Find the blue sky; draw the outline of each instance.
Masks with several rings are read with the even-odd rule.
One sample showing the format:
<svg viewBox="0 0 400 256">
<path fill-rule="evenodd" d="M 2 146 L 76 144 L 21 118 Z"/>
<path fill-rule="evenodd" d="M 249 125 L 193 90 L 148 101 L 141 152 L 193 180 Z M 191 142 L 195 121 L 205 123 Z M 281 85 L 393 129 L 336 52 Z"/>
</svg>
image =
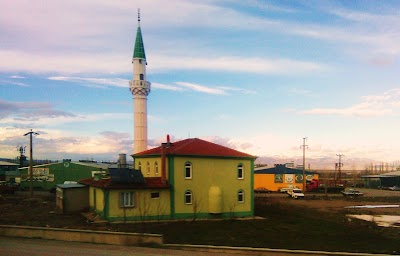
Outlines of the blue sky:
<svg viewBox="0 0 400 256">
<path fill-rule="evenodd" d="M 105 160 L 116 159 L 119 153 L 131 154 L 133 139 L 133 100 L 127 84 L 133 75 L 131 60 L 137 26 L 137 9 L 141 8 L 141 24 L 147 60 L 147 78 L 152 84 L 152 90 L 148 98 L 148 134 L 150 147 L 158 146 L 169 133 L 173 141 L 192 137 L 201 138 L 259 156 L 280 159 L 296 159 L 302 156 L 301 146 L 304 137 L 308 137 L 307 157 L 315 159 L 336 158 L 336 154 L 343 154 L 345 159 L 366 159 L 378 162 L 393 162 L 399 159 L 400 69 L 400 3 L 396 1 L 234 1 L 178 1 L 121 1 L 92 0 L 44 1 L 0 0 L 0 138 L 0 157 L 17 157 L 16 145 L 28 145 L 28 138 L 22 135 L 31 129 L 40 133 L 34 140 L 36 158 L 61 159 L 65 158 Z"/>
</svg>

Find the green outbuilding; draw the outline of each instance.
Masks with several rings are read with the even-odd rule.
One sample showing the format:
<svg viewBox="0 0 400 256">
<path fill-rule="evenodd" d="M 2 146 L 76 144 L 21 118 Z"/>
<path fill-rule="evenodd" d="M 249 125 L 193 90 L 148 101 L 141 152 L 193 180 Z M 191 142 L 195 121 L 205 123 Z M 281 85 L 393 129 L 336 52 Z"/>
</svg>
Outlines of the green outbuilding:
<svg viewBox="0 0 400 256">
<path fill-rule="evenodd" d="M 51 190 L 55 189 L 57 184 L 62 184 L 66 181 L 76 181 L 87 178 L 93 177 L 97 173 L 107 173 L 110 164 L 89 162 L 82 161 L 77 162 L 73 162 L 68 159 L 64 159 L 63 162 L 52 163 L 33 166 L 32 170 L 33 180 L 33 189 Z M 20 174 L 20 189 L 26 190 L 30 188 L 30 182 L 29 167 L 19 168 Z"/>
</svg>

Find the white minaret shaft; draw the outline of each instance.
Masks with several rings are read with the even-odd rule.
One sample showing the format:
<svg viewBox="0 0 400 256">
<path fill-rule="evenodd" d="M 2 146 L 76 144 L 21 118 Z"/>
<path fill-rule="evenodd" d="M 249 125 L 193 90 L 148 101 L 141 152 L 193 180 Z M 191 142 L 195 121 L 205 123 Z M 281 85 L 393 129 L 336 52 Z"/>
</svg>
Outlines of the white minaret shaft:
<svg viewBox="0 0 400 256">
<path fill-rule="evenodd" d="M 147 65 L 145 53 L 141 31 L 140 26 L 140 13 L 138 13 L 138 26 L 132 62 L 133 64 L 133 79 L 129 83 L 129 87 L 132 94 L 133 95 L 134 107 L 134 154 L 143 151 L 147 150 L 147 97 L 150 92 L 151 87 L 151 83 L 146 80 L 146 65 Z"/>
</svg>

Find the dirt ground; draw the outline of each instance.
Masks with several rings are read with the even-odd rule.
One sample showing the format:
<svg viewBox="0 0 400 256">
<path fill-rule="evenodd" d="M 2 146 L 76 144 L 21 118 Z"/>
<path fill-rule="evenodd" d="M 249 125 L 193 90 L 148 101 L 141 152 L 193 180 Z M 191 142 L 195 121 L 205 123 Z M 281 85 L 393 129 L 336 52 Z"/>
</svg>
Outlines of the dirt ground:
<svg viewBox="0 0 400 256">
<path fill-rule="evenodd" d="M 306 193 L 304 199 L 300 200 L 293 200 L 283 193 L 260 194 L 256 196 L 267 197 L 269 201 L 273 201 L 290 205 L 295 205 L 315 209 L 324 212 L 341 212 L 346 211 L 350 213 L 361 213 L 377 215 L 379 214 L 396 215 L 400 216 L 400 207 L 386 208 L 346 208 L 344 207 L 373 205 L 400 205 L 400 191 L 381 190 L 373 189 L 364 189 L 356 189 L 365 194 L 363 196 L 357 197 L 345 197 L 341 194 L 328 194 L 326 195 L 322 193 Z"/>
<path fill-rule="evenodd" d="M 101 226 L 97 227 L 91 226 L 82 214 L 78 213 L 62 214 L 57 214 L 55 208 L 55 195 L 46 191 L 35 191 L 34 198 L 29 198 L 29 192 L 25 191 L 18 191 L 13 195 L 0 195 L 0 224 L 41 226 L 67 228 L 92 228 L 101 229 L 106 228 Z M 256 194 L 256 198 L 265 197 L 269 203 L 278 202 L 282 204 L 297 206 L 301 206 L 318 210 L 324 212 L 340 212 L 374 214 L 400 215 L 400 207 L 390 208 L 368 208 L 346 209 L 347 206 L 380 205 L 400 205 L 400 191 L 377 190 L 371 189 L 358 189 L 365 194 L 359 197 L 350 198 L 337 194 L 306 193 L 305 198 L 298 200 L 293 200 L 283 193 L 260 194 Z"/>
</svg>

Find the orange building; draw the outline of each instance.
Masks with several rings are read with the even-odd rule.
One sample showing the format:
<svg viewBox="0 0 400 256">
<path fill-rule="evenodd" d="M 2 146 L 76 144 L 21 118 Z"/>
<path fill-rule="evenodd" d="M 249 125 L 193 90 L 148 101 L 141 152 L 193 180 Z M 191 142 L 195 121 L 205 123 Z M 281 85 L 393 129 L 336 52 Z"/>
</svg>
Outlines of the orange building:
<svg viewBox="0 0 400 256">
<path fill-rule="evenodd" d="M 281 188 L 297 187 L 303 190 L 303 170 L 301 169 L 288 168 L 283 164 L 277 164 L 275 167 L 256 170 L 254 172 L 254 189 L 265 188 L 271 191 L 280 191 Z M 311 181 L 313 179 L 318 179 L 318 173 L 310 171 L 305 171 L 305 177 L 307 181 Z"/>
</svg>

